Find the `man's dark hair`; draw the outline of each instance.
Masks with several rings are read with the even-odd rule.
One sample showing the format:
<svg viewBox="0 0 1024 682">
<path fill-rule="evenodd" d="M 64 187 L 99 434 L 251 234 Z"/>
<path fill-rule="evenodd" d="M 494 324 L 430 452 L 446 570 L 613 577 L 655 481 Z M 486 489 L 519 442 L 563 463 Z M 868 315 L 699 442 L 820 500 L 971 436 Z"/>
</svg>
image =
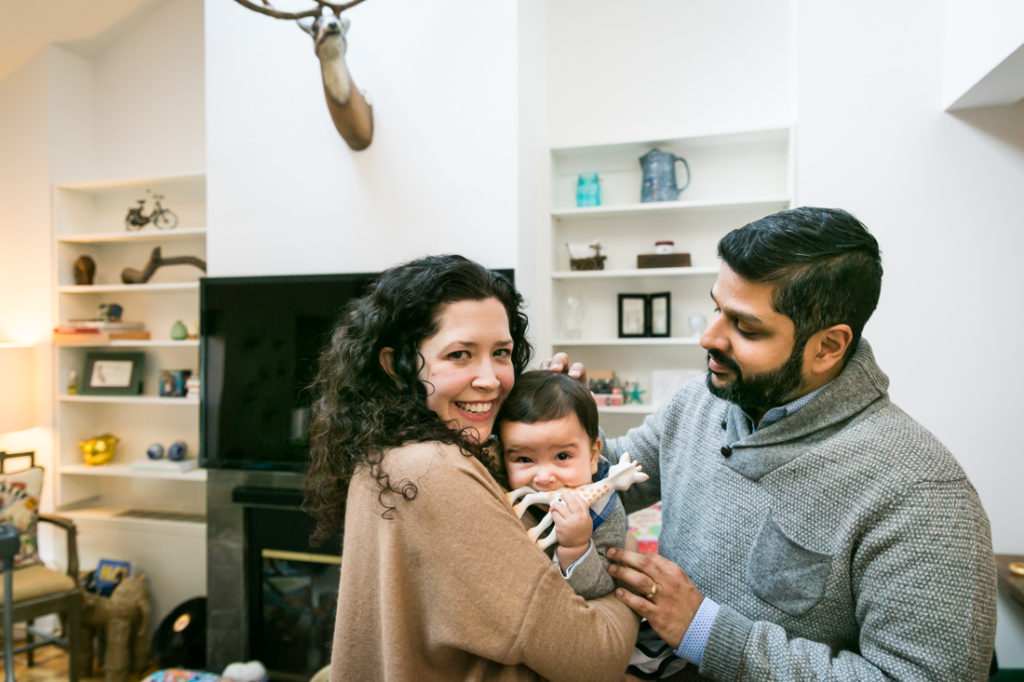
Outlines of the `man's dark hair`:
<svg viewBox="0 0 1024 682">
<path fill-rule="evenodd" d="M 844 359 L 850 358 L 858 343 L 864 326 L 876 307 L 880 295 L 882 267 L 878 243 L 860 221 L 844 210 L 812 207 L 800 207 L 775 213 L 730 232 L 718 244 L 718 254 L 731 269 L 747 281 L 773 284 L 772 309 L 791 318 L 795 327 L 795 347 L 800 348 L 816 332 L 836 324 L 848 324 L 854 334 Z"/>
<path fill-rule="evenodd" d="M 582 382 L 567 375 L 547 370 L 533 370 L 520 375 L 502 405 L 496 419 L 496 428 L 504 422 L 518 422 L 530 424 L 555 420 L 574 413 L 592 443 L 599 437 L 597 405 L 588 388 Z"/>
</svg>

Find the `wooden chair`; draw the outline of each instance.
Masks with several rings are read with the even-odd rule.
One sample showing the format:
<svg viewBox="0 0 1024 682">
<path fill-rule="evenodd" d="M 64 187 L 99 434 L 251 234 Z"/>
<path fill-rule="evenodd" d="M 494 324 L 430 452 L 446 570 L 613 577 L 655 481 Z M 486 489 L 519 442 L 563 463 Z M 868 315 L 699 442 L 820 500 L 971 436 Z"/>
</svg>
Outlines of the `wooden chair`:
<svg viewBox="0 0 1024 682">
<path fill-rule="evenodd" d="M 4 589 L 0 595 L 0 602 L 5 608 L 8 599 L 11 606 L 11 622 L 27 622 L 26 643 L 15 648 L 9 637 L 5 638 L 3 650 L 6 665 L 13 654 L 27 652 L 29 666 L 33 665 L 33 652 L 37 647 L 53 644 L 67 650 L 69 658 L 69 679 L 74 682 L 79 678 L 81 635 L 82 591 L 78 584 L 79 567 L 77 549 L 77 530 L 72 520 L 61 516 L 40 514 L 38 520 L 64 529 L 66 540 L 67 569 L 63 572 L 48 568 L 41 563 L 22 567 L 12 571 L 11 557 L 4 557 L 4 572 L 13 571 L 9 581 L 5 574 Z M 59 637 L 36 629 L 32 624 L 32 620 L 48 614 L 59 614 L 63 625 L 63 636 Z M 11 589 L 9 594 L 7 589 L 9 582 Z M 3 462 L 0 458 L 0 473 Z"/>
</svg>

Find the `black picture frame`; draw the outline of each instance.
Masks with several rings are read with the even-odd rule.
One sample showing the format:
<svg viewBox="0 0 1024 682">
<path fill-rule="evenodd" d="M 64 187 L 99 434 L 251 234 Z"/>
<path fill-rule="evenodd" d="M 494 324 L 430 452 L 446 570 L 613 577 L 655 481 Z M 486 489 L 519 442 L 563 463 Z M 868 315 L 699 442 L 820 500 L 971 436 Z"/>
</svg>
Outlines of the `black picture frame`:
<svg viewBox="0 0 1024 682">
<path fill-rule="evenodd" d="M 638 338 L 647 336 L 649 329 L 649 297 L 645 294 L 637 294 L 619 293 L 618 298 L 618 338 Z"/>
<path fill-rule="evenodd" d="M 85 356 L 79 393 L 85 395 L 139 395 L 142 391 L 142 380 L 145 356 L 143 352 L 129 351 L 120 352 L 106 351 L 89 351 Z"/>
<path fill-rule="evenodd" d="M 649 294 L 648 321 L 649 336 L 654 337 L 669 337 L 671 334 L 671 296 L 670 292 L 661 292 Z"/>
</svg>

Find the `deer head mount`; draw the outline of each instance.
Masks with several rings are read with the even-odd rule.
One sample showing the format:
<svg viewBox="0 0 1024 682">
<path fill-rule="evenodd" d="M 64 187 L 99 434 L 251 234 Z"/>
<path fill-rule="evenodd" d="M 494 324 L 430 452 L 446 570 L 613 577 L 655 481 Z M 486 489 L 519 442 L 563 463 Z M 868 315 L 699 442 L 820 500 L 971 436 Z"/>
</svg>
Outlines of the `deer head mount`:
<svg viewBox="0 0 1024 682">
<path fill-rule="evenodd" d="M 296 12 L 285 12 L 273 8 L 267 0 L 262 0 L 262 6 L 248 0 L 236 0 L 241 6 L 278 19 L 292 19 L 313 38 L 315 52 L 321 66 L 321 73 L 328 111 L 336 128 L 351 149 L 359 151 L 369 146 L 373 135 L 373 120 L 372 107 L 362 92 L 357 89 L 344 61 L 347 45 L 346 35 L 350 22 L 341 16 L 341 12 L 362 2 L 364 0 L 351 0 L 345 3 L 334 3 L 321 0 L 314 0 L 316 7 Z"/>
</svg>

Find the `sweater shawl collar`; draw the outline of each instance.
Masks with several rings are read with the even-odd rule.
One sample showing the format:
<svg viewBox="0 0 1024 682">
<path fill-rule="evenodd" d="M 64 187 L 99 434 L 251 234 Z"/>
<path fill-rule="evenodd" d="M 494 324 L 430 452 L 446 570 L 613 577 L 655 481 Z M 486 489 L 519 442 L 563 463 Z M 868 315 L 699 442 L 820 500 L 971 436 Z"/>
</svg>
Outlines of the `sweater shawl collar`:
<svg viewBox="0 0 1024 682">
<path fill-rule="evenodd" d="M 878 367 L 869 344 L 862 337 L 856 350 L 841 373 L 827 385 L 807 404 L 795 413 L 751 434 L 747 418 L 736 404 L 729 403 L 725 415 L 725 438 L 727 447 L 723 449 L 721 463 L 749 479 L 757 480 L 810 450 L 816 442 L 828 440 L 850 420 L 876 402 L 887 400 L 888 377 Z"/>
</svg>

